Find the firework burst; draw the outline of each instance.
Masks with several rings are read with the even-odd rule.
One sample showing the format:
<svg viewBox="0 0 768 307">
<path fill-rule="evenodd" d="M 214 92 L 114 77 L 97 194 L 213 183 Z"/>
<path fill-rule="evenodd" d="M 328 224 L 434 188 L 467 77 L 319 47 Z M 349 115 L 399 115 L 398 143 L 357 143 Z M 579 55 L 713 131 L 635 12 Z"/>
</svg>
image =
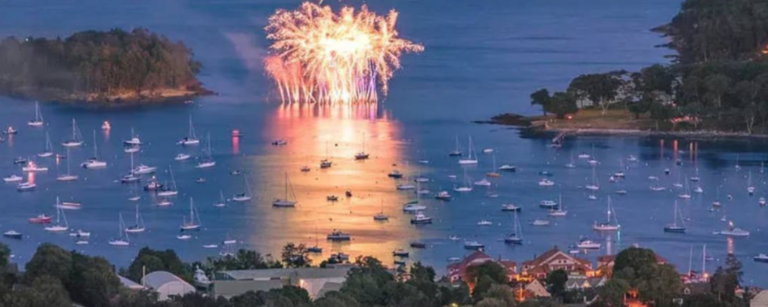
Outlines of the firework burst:
<svg viewBox="0 0 768 307">
<path fill-rule="evenodd" d="M 388 82 L 392 78 L 394 71 L 400 68 L 400 56 L 405 52 L 420 52 L 424 50 L 423 46 L 398 37 L 395 27 L 398 13 L 392 9 L 386 17 L 370 12 L 365 5 L 358 11 L 350 7 L 345 7 L 337 14 L 328 6 L 322 6 L 306 2 L 298 9 L 293 11 L 279 10 L 271 17 L 266 28 L 267 38 L 273 41 L 270 50 L 272 54 L 265 61 L 265 69 L 277 84 L 283 102 L 337 103 L 374 102 L 378 101 L 378 88 L 385 96 L 388 90 Z"/>
</svg>

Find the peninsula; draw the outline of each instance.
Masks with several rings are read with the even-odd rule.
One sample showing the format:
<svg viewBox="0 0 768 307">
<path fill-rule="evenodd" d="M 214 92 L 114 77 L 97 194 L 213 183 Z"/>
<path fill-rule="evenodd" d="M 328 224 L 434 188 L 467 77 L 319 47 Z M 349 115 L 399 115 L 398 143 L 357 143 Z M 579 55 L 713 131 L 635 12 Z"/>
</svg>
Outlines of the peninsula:
<svg viewBox="0 0 768 307">
<path fill-rule="evenodd" d="M 210 93 L 196 77 L 202 65 L 193 59 L 193 52 L 182 42 L 173 42 L 165 37 L 141 28 L 129 32 L 115 28 L 107 32 L 85 31 L 76 33 L 66 38 L 38 38 L 28 37 L 20 40 L 14 37 L 4 38 L 0 44 L 0 95 L 47 101 L 109 106 L 184 101 L 193 97 Z"/>
</svg>

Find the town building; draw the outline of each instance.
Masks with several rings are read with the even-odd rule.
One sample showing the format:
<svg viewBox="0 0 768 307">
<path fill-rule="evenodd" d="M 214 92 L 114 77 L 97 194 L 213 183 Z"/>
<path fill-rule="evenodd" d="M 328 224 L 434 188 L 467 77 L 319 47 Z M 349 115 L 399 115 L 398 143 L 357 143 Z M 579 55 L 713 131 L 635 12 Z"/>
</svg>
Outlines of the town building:
<svg viewBox="0 0 768 307">
<path fill-rule="evenodd" d="M 461 261 L 447 265 L 447 269 L 448 277 L 451 282 L 457 282 L 461 280 L 469 282 L 466 278 L 465 280 L 467 271 L 470 267 L 483 264 L 487 262 L 493 262 L 502 266 L 506 271 L 508 279 L 511 280 L 515 279 L 517 275 L 517 266 L 515 262 L 507 260 L 496 259 L 488 255 L 481 251 L 476 251 L 463 258 Z"/>
<path fill-rule="evenodd" d="M 153 289 L 158 295 L 158 300 L 167 300 L 171 296 L 182 296 L 188 293 L 195 292 L 195 288 L 191 285 L 180 278 L 166 271 L 156 271 L 147 275 L 142 278 L 142 284 L 146 287 Z"/>
<path fill-rule="evenodd" d="M 327 292 L 339 290 L 347 278 L 350 267 L 345 266 L 330 268 L 299 268 L 277 269 L 239 270 L 216 272 L 212 281 L 211 291 L 214 296 L 221 296 L 228 298 L 243 294 L 249 291 L 268 291 L 272 289 L 278 289 L 288 285 L 296 286 L 305 289 L 313 299 L 320 298 Z"/>
<path fill-rule="evenodd" d="M 555 246 L 554 248 L 529 261 L 522 262 L 522 269 L 521 274 L 524 278 L 545 279 L 550 272 L 561 269 L 565 271 L 570 275 L 580 275 L 591 276 L 595 273 L 592 270 L 592 263 L 588 260 L 575 257 L 560 250 Z"/>
</svg>

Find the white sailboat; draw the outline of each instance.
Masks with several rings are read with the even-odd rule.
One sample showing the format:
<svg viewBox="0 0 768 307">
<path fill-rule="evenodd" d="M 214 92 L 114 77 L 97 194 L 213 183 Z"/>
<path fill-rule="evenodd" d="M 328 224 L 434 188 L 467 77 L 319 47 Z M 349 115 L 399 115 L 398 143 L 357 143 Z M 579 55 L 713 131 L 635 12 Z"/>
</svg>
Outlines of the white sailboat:
<svg viewBox="0 0 768 307">
<path fill-rule="evenodd" d="M 596 171 L 596 167 L 593 167 L 592 170 L 592 175 L 591 184 L 587 185 L 586 184 L 586 189 L 590 190 L 591 191 L 595 191 L 599 190 L 599 185 L 597 179 Z"/>
<path fill-rule="evenodd" d="M 244 180 L 244 184 L 246 189 L 246 192 L 238 194 L 233 196 L 231 200 L 235 202 L 246 202 L 251 200 L 252 198 L 251 190 L 250 186 L 248 182 L 248 176 L 243 176 Z"/>
<path fill-rule="evenodd" d="M 453 151 L 449 152 L 449 156 L 454 157 L 459 157 L 463 154 L 462 153 L 459 146 L 459 140 L 458 136 L 456 136 L 455 141 L 455 148 Z"/>
<path fill-rule="evenodd" d="M 272 204 L 275 207 L 284 207 L 282 208 L 291 207 L 295 207 L 296 203 L 297 203 L 295 194 L 289 181 L 287 173 L 285 173 L 284 195 L 282 199 L 280 198 L 275 199 Z"/>
<path fill-rule="evenodd" d="M 513 232 L 504 238 L 504 242 L 508 244 L 521 245 L 523 244 L 523 241 L 522 228 L 519 222 L 517 211 L 515 211 L 514 214 L 514 221 Z"/>
<path fill-rule="evenodd" d="M 220 197 L 219 201 L 213 204 L 214 207 L 225 207 L 226 205 L 226 201 L 224 197 L 223 190 L 220 190 Z"/>
<path fill-rule="evenodd" d="M 201 160 L 196 166 L 196 168 L 210 168 L 215 166 L 217 162 L 213 160 L 212 155 L 211 148 L 210 133 L 208 133 L 207 138 L 207 145 L 208 147 L 206 152 L 207 156 L 207 157 Z"/>
<path fill-rule="evenodd" d="M 465 158 L 460 159 L 458 163 L 461 165 L 473 165 L 478 163 L 478 160 L 473 148 L 472 140 L 471 135 L 468 140 L 468 156 Z"/>
<path fill-rule="evenodd" d="M 454 191 L 462 193 L 471 192 L 473 189 L 471 183 L 470 185 L 470 180 L 467 174 L 467 172 L 465 168 L 464 170 L 464 182 L 463 186 L 454 186 Z"/>
<path fill-rule="evenodd" d="M 755 191 L 756 188 L 754 187 L 752 183 L 752 178 L 751 171 L 750 169 L 748 176 L 747 190 L 749 195 L 753 195 Z"/>
<path fill-rule="evenodd" d="M 201 142 L 200 141 L 197 137 L 195 132 L 194 127 L 192 120 L 192 116 L 190 114 L 189 119 L 189 128 L 188 135 L 176 143 L 179 145 L 188 146 L 193 145 L 197 145 Z"/>
<path fill-rule="evenodd" d="M 676 200 L 674 204 L 673 215 L 673 223 L 669 224 L 664 227 L 664 232 L 673 233 L 685 233 L 686 229 L 685 223 L 679 210 L 678 203 Z M 680 221 L 680 224 L 678 224 L 678 216 Z"/>
<path fill-rule="evenodd" d="M 57 196 L 56 203 L 57 203 L 56 210 L 56 222 L 52 225 L 43 228 L 47 231 L 52 232 L 63 232 L 69 229 L 67 220 L 64 211 L 59 207 L 60 201 Z"/>
<path fill-rule="evenodd" d="M 118 229 L 119 229 L 117 238 L 109 239 L 108 244 L 112 246 L 122 247 L 129 246 L 130 244 L 128 237 L 125 230 L 123 218 L 121 213 L 119 213 L 119 224 Z"/>
<path fill-rule="evenodd" d="M 595 222 L 593 225 L 593 229 L 597 231 L 616 231 L 620 229 L 620 225 L 618 222 L 615 211 L 612 205 L 610 196 L 608 196 L 608 202 L 607 217 L 607 221 L 603 223 L 599 223 Z"/>
<path fill-rule="evenodd" d="M 46 131 L 46 135 L 45 146 L 43 151 L 37 154 L 37 156 L 43 158 L 50 157 L 54 155 L 53 151 L 53 147 L 51 142 L 50 140 L 49 133 L 50 132 Z"/>
<path fill-rule="evenodd" d="M 35 102 L 35 118 L 32 120 L 28 121 L 28 126 L 36 127 L 40 127 L 43 126 L 44 122 L 39 106 L 39 102 Z"/>
<path fill-rule="evenodd" d="M 71 138 L 67 140 L 62 143 L 62 146 L 67 147 L 77 147 L 82 146 L 84 142 L 81 134 L 77 126 L 76 121 L 73 117 L 72 122 L 72 134 Z"/>
<path fill-rule="evenodd" d="M 363 134 L 362 146 L 362 150 L 360 152 L 356 153 L 354 157 L 355 157 L 356 160 L 365 160 L 369 158 L 369 154 L 365 151 L 365 134 Z"/>
<path fill-rule="evenodd" d="M 82 163 L 81 162 L 81 167 L 88 169 L 98 169 L 107 167 L 107 162 L 103 161 L 99 159 L 98 149 L 96 141 L 96 133 L 94 129 L 93 134 L 93 143 L 94 155 L 86 161 Z"/>
<path fill-rule="evenodd" d="M 125 232 L 128 233 L 141 233 L 145 231 L 146 227 L 142 218 L 139 212 L 139 206 L 137 202 L 136 206 L 135 217 L 135 224 L 132 226 L 125 228 Z"/>
<path fill-rule="evenodd" d="M 559 196 L 559 201 L 557 205 L 557 209 L 553 208 L 549 211 L 548 215 L 554 217 L 565 217 L 567 214 L 567 210 L 564 209 L 564 206 L 562 200 L 562 195 Z"/>
<path fill-rule="evenodd" d="M 130 155 L 130 169 L 129 173 L 125 175 L 121 178 L 121 182 L 124 183 L 134 183 L 139 181 L 140 177 L 135 174 L 134 171 L 134 159 L 133 152 L 131 152 Z"/>
<path fill-rule="evenodd" d="M 201 224 L 199 216 L 196 212 L 192 198 L 190 198 L 190 214 L 189 219 L 185 216 L 182 224 L 179 228 L 183 231 L 196 230 L 200 230 Z"/>
<path fill-rule="evenodd" d="M 67 171 L 64 175 L 60 175 L 55 179 L 58 181 L 66 182 L 67 181 L 74 181 L 78 180 L 79 177 L 77 175 L 73 175 L 71 174 L 70 163 L 70 159 L 68 158 L 66 159 Z M 69 156 L 69 148 L 67 148 L 67 156 Z"/>
<path fill-rule="evenodd" d="M 178 192 L 176 183 L 173 171 L 170 164 L 168 168 L 171 179 L 171 186 L 169 187 L 166 185 L 162 186 L 159 191 L 158 189 L 157 195 L 163 197 L 174 196 L 178 195 Z"/>
</svg>

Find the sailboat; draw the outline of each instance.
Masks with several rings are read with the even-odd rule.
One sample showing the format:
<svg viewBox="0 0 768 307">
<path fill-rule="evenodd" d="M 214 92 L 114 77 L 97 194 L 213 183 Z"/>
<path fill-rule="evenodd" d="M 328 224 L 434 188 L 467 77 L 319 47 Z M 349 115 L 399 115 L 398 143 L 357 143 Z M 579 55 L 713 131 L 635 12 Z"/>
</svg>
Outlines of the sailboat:
<svg viewBox="0 0 768 307">
<path fill-rule="evenodd" d="M 72 135 L 70 139 L 63 142 L 61 146 L 68 147 L 78 147 L 82 145 L 84 143 L 82 139 L 82 136 L 77 126 L 76 121 L 73 117 L 72 122 Z"/>
<path fill-rule="evenodd" d="M 458 136 L 456 136 L 455 143 L 455 148 L 453 151 L 449 152 L 449 156 L 454 157 L 459 157 L 463 154 L 462 153 L 459 146 L 459 140 Z"/>
<path fill-rule="evenodd" d="M 213 204 L 214 207 L 222 207 L 226 206 L 226 201 L 224 197 L 223 190 L 220 190 L 220 197 L 219 201 Z"/>
<path fill-rule="evenodd" d="M 381 211 L 373 216 L 373 219 L 376 221 L 385 221 L 389 220 L 389 216 L 384 213 L 383 206 L 383 198 L 381 201 Z"/>
<path fill-rule="evenodd" d="M 81 162 L 81 167 L 88 169 L 104 168 L 107 167 L 107 163 L 104 161 L 99 160 L 98 150 L 96 140 L 96 133 L 94 129 L 93 134 L 93 145 L 94 153 L 93 157 L 82 163 Z"/>
<path fill-rule="evenodd" d="M 474 152 L 471 135 L 468 139 L 468 154 L 467 158 L 460 159 L 459 162 L 460 165 L 474 165 L 478 163 L 478 160 L 475 153 Z"/>
<path fill-rule="evenodd" d="M 121 213 L 119 213 L 119 227 L 118 236 L 115 238 L 108 240 L 108 244 L 112 246 L 124 247 L 130 245 L 128 237 L 126 233 L 126 228 L 124 227 L 124 223 L 123 218 Z"/>
<path fill-rule="evenodd" d="M 473 189 L 471 184 L 470 186 L 470 180 L 467 174 L 467 172 L 465 168 L 464 171 L 464 182 L 463 186 L 456 186 L 454 187 L 454 191 L 462 193 L 471 192 Z"/>
<path fill-rule="evenodd" d="M 130 172 L 122 177 L 121 180 L 122 183 L 134 183 L 139 181 L 140 177 L 135 174 L 134 171 L 134 159 L 133 152 L 131 152 L 130 155 L 130 164 L 131 164 L 130 168 Z"/>
<path fill-rule="evenodd" d="M 567 215 L 567 210 L 563 209 L 562 195 L 559 196 L 559 201 L 557 205 L 557 209 L 553 208 L 549 211 L 548 215 L 554 217 L 563 217 Z"/>
<path fill-rule="evenodd" d="M 595 222 L 593 225 L 593 230 L 600 231 L 615 231 L 621 229 L 617 219 L 615 211 L 612 205 L 610 196 L 608 196 L 607 220 L 605 223 L 599 223 Z"/>
<path fill-rule="evenodd" d="M 157 193 L 157 195 L 163 197 L 174 196 L 178 195 L 178 192 L 176 183 L 174 175 L 171 167 L 169 164 L 169 168 L 168 168 L 171 179 L 171 186 L 170 188 L 165 185 L 163 185 Z"/>
<path fill-rule="evenodd" d="M 78 176 L 77 175 L 73 175 L 71 174 L 70 165 L 70 159 L 65 159 L 67 160 L 66 165 L 67 163 L 67 170 L 66 174 L 60 175 L 55 179 L 58 181 L 74 181 L 78 180 Z M 67 148 L 67 156 L 69 156 L 69 148 Z"/>
<path fill-rule="evenodd" d="M 328 144 L 326 141 L 326 158 L 321 160 L 320 164 L 320 168 L 322 169 L 329 168 L 331 167 L 333 162 L 329 160 L 328 153 Z"/>
<path fill-rule="evenodd" d="M 685 184 L 685 191 L 681 194 L 678 195 L 679 198 L 684 199 L 689 199 L 692 197 L 690 191 L 690 185 L 687 181 Z"/>
<path fill-rule="evenodd" d="M 141 199 L 141 197 L 142 196 L 138 195 L 138 182 L 135 182 L 131 188 L 131 196 L 127 200 L 135 202 Z"/>
<path fill-rule="evenodd" d="M 196 168 L 208 168 L 212 167 L 216 165 L 216 161 L 214 161 L 212 157 L 211 144 L 210 137 L 210 133 L 208 133 L 207 136 L 207 143 L 208 147 L 206 152 L 207 156 L 207 157 L 202 160 L 197 164 Z"/>
<path fill-rule="evenodd" d="M 199 218 L 199 214 L 196 214 L 196 210 L 194 206 L 193 200 L 194 199 L 190 198 L 190 215 L 188 221 L 186 216 L 184 217 L 184 221 L 180 227 L 181 231 L 195 230 L 199 230 L 201 226 L 201 223 Z"/>
<path fill-rule="evenodd" d="M 307 251 L 311 253 L 322 253 L 323 251 L 322 246 L 321 248 L 318 244 L 319 241 L 318 236 L 317 226 L 316 228 L 315 235 L 315 240 L 316 242 L 314 246 L 307 248 Z"/>
<path fill-rule="evenodd" d="M 246 191 L 247 192 L 238 194 L 232 197 L 232 201 L 237 202 L 246 202 L 251 200 L 252 198 L 251 190 L 247 177 L 249 176 L 243 176 L 246 190 Z"/>
<path fill-rule="evenodd" d="M 571 153 L 570 156 L 570 162 L 565 165 L 565 167 L 570 168 L 575 168 L 576 166 L 576 164 L 574 160 L 573 153 Z"/>
<path fill-rule="evenodd" d="M 52 225 L 43 228 L 47 231 L 52 232 L 63 232 L 69 229 L 67 220 L 63 210 L 60 205 L 59 196 L 56 199 L 56 222 Z"/>
<path fill-rule="evenodd" d="M 493 163 L 493 167 L 490 172 L 488 172 L 485 176 L 494 178 L 501 177 L 501 174 L 497 172 L 496 171 L 496 162 L 495 155 L 494 153 L 492 159 Z"/>
<path fill-rule="evenodd" d="M 39 102 L 35 102 L 35 116 L 34 120 L 28 121 L 28 126 L 37 127 L 43 126 L 44 122 L 39 106 Z"/>
<path fill-rule="evenodd" d="M 139 212 L 139 206 L 140 205 L 136 204 L 135 219 L 135 224 L 132 226 L 125 228 L 125 232 L 128 233 L 140 233 L 145 231 L 146 229 L 144 222 Z"/>
<path fill-rule="evenodd" d="M 685 233 L 686 227 L 682 215 L 679 210 L 678 203 L 676 200 L 674 204 L 673 215 L 673 223 L 669 224 L 664 227 L 664 232 L 673 233 Z M 680 224 L 678 224 L 678 217 L 680 217 Z"/>
<path fill-rule="evenodd" d="M 297 203 L 296 199 L 295 194 L 289 181 L 287 173 L 285 173 L 284 195 L 282 199 L 280 198 L 275 199 L 272 204 L 275 207 L 280 207 L 284 208 L 295 207 L 296 203 Z"/>
<path fill-rule="evenodd" d="M 592 180 L 591 184 L 587 185 L 586 184 L 586 189 L 593 191 L 595 191 L 599 190 L 599 187 L 597 179 L 596 171 L 596 167 L 593 167 L 592 170 Z"/>
<path fill-rule="evenodd" d="M 363 134 L 362 149 L 363 150 L 355 154 L 355 160 L 365 160 L 369 158 L 369 154 L 365 152 L 365 134 Z"/>
<path fill-rule="evenodd" d="M 750 196 L 754 194 L 755 190 L 755 188 L 752 184 L 752 182 L 751 169 L 748 175 L 748 179 L 747 188 L 748 193 Z"/>
<path fill-rule="evenodd" d="M 508 244 L 521 245 L 523 244 L 522 228 L 519 222 L 517 211 L 515 211 L 514 214 L 514 221 L 513 232 L 504 238 L 504 242 Z"/>
<path fill-rule="evenodd" d="M 190 114 L 189 119 L 189 128 L 188 135 L 176 143 L 179 145 L 187 146 L 194 145 L 198 145 L 200 142 L 195 133 L 195 132 L 192 120 L 192 116 Z"/>
<path fill-rule="evenodd" d="M 50 140 L 49 133 L 50 132 L 46 131 L 46 138 L 44 150 L 36 155 L 39 157 L 44 158 L 53 156 L 53 148 L 52 144 Z"/>
</svg>

